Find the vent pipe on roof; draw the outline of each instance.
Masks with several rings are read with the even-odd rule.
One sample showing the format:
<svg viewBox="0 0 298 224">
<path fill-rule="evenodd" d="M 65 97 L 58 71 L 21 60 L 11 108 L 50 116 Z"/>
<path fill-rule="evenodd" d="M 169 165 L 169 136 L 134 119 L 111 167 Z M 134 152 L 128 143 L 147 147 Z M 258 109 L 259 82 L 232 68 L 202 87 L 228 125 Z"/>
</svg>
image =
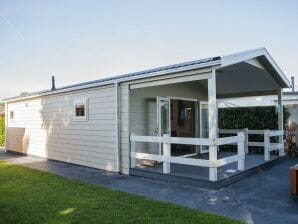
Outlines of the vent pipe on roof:
<svg viewBox="0 0 298 224">
<path fill-rule="evenodd" d="M 55 76 L 52 76 L 52 85 L 51 90 L 54 91 L 56 89 L 55 84 Z"/>
<path fill-rule="evenodd" d="M 295 85 L 294 76 L 292 76 L 291 79 L 291 87 L 293 93 L 295 90 Z"/>
</svg>

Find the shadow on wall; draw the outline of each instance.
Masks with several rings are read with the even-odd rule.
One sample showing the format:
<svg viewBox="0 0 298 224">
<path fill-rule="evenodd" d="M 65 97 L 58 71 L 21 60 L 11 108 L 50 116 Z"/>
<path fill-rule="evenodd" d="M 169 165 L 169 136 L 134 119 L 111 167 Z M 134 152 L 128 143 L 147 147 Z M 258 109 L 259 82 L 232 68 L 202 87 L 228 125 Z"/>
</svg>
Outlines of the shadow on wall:
<svg viewBox="0 0 298 224">
<path fill-rule="evenodd" d="M 115 107 L 116 101 L 114 84 L 101 87 L 73 92 L 46 96 L 41 99 L 35 98 L 25 101 L 21 101 L 9 104 L 8 109 L 15 112 L 13 120 L 9 120 L 8 136 L 9 140 L 8 149 L 37 156 L 63 161 L 110 171 L 117 171 L 117 162 L 118 160 L 116 146 L 116 113 Z M 74 103 L 78 101 L 78 115 L 86 114 L 88 119 L 74 119 Z M 85 109 L 85 113 L 82 113 L 82 103 L 86 105 Z"/>
<path fill-rule="evenodd" d="M 70 104 L 70 100 L 68 96 L 64 96 L 46 98 L 41 100 L 40 105 L 41 103 L 41 108 L 39 112 L 41 119 L 41 129 L 44 133 L 44 138 L 42 142 L 43 146 L 44 156 L 47 158 L 69 162 L 73 162 L 71 158 L 66 156 L 62 156 L 63 153 L 68 150 L 67 146 L 61 149 L 61 145 L 63 142 L 63 140 L 61 144 L 61 139 L 66 136 L 63 130 L 67 132 L 70 121 L 70 116 L 72 116 L 72 107 Z"/>
<path fill-rule="evenodd" d="M 38 114 L 40 118 L 39 126 L 40 132 L 38 137 L 33 133 L 30 140 L 30 150 L 37 151 L 42 151 L 40 156 L 52 159 L 111 171 L 116 171 L 115 140 L 115 110 L 113 102 L 115 91 L 108 88 L 95 90 L 64 95 L 59 95 L 45 98 L 40 100 Z M 79 121 L 74 119 L 74 102 L 79 99 L 88 99 L 85 107 L 88 119 Z M 34 143 L 38 141 L 38 146 Z"/>
</svg>

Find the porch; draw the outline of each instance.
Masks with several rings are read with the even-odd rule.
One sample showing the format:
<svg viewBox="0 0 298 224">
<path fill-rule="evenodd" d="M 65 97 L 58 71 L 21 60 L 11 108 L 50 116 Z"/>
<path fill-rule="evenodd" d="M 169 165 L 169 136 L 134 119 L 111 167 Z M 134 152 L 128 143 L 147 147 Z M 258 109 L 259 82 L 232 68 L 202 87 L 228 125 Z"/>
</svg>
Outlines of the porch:
<svg viewBox="0 0 298 224">
<path fill-rule="evenodd" d="M 147 166 L 134 168 L 130 170 L 131 175 L 153 179 L 158 180 L 186 185 L 213 190 L 218 190 L 231 184 L 247 178 L 251 176 L 262 172 L 270 168 L 279 164 L 285 160 L 284 157 L 279 157 L 276 155 L 273 156 L 270 161 L 264 161 L 260 155 L 253 154 L 246 156 L 246 169 L 242 171 L 237 170 L 237 163 L 232 163 L 218 168 L 218 181 L 209 181 L 209 169 L 205 167 L 193 166 L 177 164 L 171 164 L 172 173 L 168 174 L 163 174 L 162 169 L 162 165 L 155 167 L 149 167 Z M 219 153 L 219 157 L 226 156 L 221 153 Z M 234 170 L 236 172 L 225 172 L 230 170 Z"/>
<path fill-rule="evenodd" d="M 274 164 L 280 158 L 284 156 L 283 130 L 282 89 L 288 85 L 284 79 L 265 56 L 244 55 L 226 56 L 221 65 L 217 65 L 205 70 L 192 70 L 185 74 L 169 76 L 161 80 L 150 80 L 150 82 L 134 83 L 130 85 L 129 98 L 130 163 L 131 174 L 169 180 L 178 179 L 185 181 L 195 180 L 202 183 L 212 184 L 232 179 L 236 180 L 259 168 Z M 278 119 L 278 130 L 252 130 L 246 129 L 226 130 L 218 128 L 218 104 L 221 99 L 232 97 L 255 96 L 263 96 L 273 94 L 278 95 L 278 106 L 276 110 Z M 263 141 L 257 142 L 249 140 L 251 135 L 261 135 Z M 258 147 L 262 149 L 262 154 L 255 154 L 250 151 L 251 147 Z"/>
<path fill-rule="evenodd" d="M 151 178 L 193 185 L 206 188 L 217 189 L 221 188 L 246 177 L 261 170 L 272 166 L 280 162 L 283 155 L 284 145 L 276 140 L 283 136 L 283 131 L 257 130 L 245 130 L 219 130 L 218 133 L 231 134 L 237 133 L 237 135 L 226 137 L 219 137 L 212 141 L 206 138 L 185 138 L 169 137 L 169 135 L 164 135 L 161 137 L 131 135 L 131 174 Z M 174 155 L 171 154 L 171 144 L 194 145 L 216 147 L 216 160 L 210 161 L 210 152 L 204 153 L 197 153 Z M 145 142 L 152 144 L 162 144 L 162 154 L 151 154 L 142 152 L 137 145 Z M 252 142 L 248 141 L 250 135 L 263 135 L 264 142 Z M 258 154 L 250 153 L 250 147 L 263 147 L 263 154 Z M 224 146 L 229 146 L 237 148 L 234 152 L 220 149 Z M 215 168 L 216 176 L 212 173 Z"/>
</svg>

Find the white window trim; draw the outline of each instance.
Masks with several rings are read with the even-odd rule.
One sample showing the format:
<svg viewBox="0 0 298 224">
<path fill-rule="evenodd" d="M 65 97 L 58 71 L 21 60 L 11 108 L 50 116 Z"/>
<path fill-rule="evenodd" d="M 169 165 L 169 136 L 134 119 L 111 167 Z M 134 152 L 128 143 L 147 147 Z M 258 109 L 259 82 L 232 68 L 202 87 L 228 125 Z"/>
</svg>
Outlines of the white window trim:
<svg viewBox="0 0 298 224">
<path fill-rule="evenodd" d="M 78 98 L 80 99 L 75 99 L 73 103 L 73 117 L 74 121 L 88 121 L 88 116 L 89 112 L 88 107 L 88 98 Z M 76 105 L 79 104 L 83 104 L 85 108 L 85 115 L 83 116 L 76 116 Z"/>
</svg>

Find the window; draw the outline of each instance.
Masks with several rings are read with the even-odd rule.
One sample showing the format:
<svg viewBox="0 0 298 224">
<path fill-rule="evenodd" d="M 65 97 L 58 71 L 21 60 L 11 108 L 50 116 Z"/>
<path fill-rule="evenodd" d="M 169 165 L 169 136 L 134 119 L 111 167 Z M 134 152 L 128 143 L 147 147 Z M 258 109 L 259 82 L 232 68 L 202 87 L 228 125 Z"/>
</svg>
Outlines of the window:
<svg viewBox="0 0 298 224">
<path fill-rule="evenodd" d="M 76 104 L 76 108 L 74 109 L 76 109 L 75 114 L 76 112 L 75 116 L 78 117 L 84 117 L 85 115 L 85 105 L 83 104 Z"/>
<path fill-rule="evenodd" d="M 14 118 L 14 111 L 10 111 L 10 119 L 13 120 Z"/>
<path fill-rule="evenodd" d="M 87 109 L 88 104 L 88 100 L 85 98 L 83 99 L 78 99 L 74 100 L 74 120 L 77 121 L 87 121 L 88 119 L 87 112 L 88 114 L 88 107 Z"/>
</svg>

